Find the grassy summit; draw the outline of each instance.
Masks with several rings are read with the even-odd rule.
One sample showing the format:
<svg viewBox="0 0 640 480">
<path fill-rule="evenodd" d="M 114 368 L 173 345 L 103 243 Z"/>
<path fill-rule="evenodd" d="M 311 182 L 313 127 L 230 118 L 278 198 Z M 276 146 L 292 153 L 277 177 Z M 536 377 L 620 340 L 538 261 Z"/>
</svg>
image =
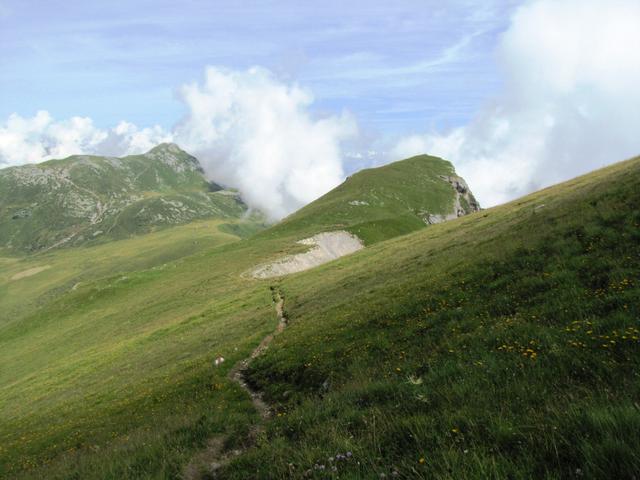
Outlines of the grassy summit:
<svg viewBox="0 0 640 480">
<path fill-rule="evenodd" d="M 270 230 L 242 242 L 228 236 L 202 250 L 157 262 L 152 260 L 124 273 L 99 271 L 76 286 L 51 278 L 50 295 L 20 316 L 3 319 L 0 324 L 0 475 L 9 478 L 180 478 L 194 458 L 202 458 L 205 479 L 208 450 L 221 441 L 223 450 L 244 452 L 218 473 L 221 478 L 380 478 L 381 474 L 403 478 L 631 478 L 640 468 L 640 385 L 634 372 L 640 367 L 640 291 L 637 280 L 640 269 L 640 159 L 630 160 L 500 206 L 393 238 L 393 210 L 383 211 L 394 200 L 403 218 L 443 214 L 437 202 L 418 204 L 432 193 L 418 190 L 420 164 L 430 180 L 454 175 L 431 170 L 437 164 L 414 159 L 354 176 L 342 186 Z M 362 232 L 369 248 L 312 270 L 277 279 L 258 281 L 243 274 L 259 263 L 292 250 L 295 240 L 319 231 L 354 228 L 370 223 L 373 227 Z M 238 360 L 244 359 L 278 323 L 270 287 L 283 292 L 289 325 L 251 365 L 247 379 L 262 390 L 277 412 L 262 434 L 252 439 L 252 428 L 261 421 L 245 391 L 226 376 Z M 19 273 L 42 264 L 30 259 L 3 259 L 2 272 Z M 12 281 L 28 286 L 52 273 L 52 269 Z M 76 250 L 89 258 L 96 247 L 50 252 L 51 261 Z M 132 260 L 141 255 L 130 239 L 112 243 L 127 246 Z M 386 176 L 405 168 L 407 179 Z M 167 249 L 166 236 L 157 246 Z"/>
<path fill-rule="evenodd" d="M 420 155 L 381 167 L 362 170 L 349 177 L 343 184 L 291 215 L 275 227 L 264 233 L 266 237 L 292 232 L 310 234 L 325 230 L 345 229 L 355 234 L 369 244 L 388 238 L 420 229 L 431 223 L 438 223 L 447 217 L 454 218 L 479 210 L 479 206 L 463 180 L 457 176 L 451 163 L 438 157 Z M 458 191 L 452 184 L 453 180 L 460 185 Z"/>
<path fill-rule="evenodd" d="M 160 227 L 187 223 L 195 219 L 214 218 L 238 218 L 247 210 L 236 193 L 226 191 L 206 180 L 198 160 L 172 144 L 161 144 L 145 154 L 120 158 L 92 156 L 74 156 L 61 160 L 52 160 L 39 164 L 0 169 L 0 248 L 9 253 L 34 252 L 128 237 L 133 234 L 149 232 Z"/>
</svg>

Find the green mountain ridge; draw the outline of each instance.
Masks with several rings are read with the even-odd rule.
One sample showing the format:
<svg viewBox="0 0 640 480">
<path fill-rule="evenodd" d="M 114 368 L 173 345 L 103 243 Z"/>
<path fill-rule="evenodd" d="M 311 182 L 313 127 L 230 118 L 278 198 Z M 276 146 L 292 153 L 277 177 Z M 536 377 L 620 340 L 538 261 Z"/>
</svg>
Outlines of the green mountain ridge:
<svg viewBox="0 0 640 480">
<path fill-rule="evenodd" d="M 270 229 L 261 234 L 265 236 L 276 236 L 295 232 L 299 235 L 307 235 L 328 230 L 346 229 L 369 244 L 469 214 L 481 210 L 479 205 L 465 181 L 457 175 L 451 163 L 438 157 L 420 155 L 379 167 L 362 170 L 352 175 L 336 188 L 292 214 Z"/>
<path fill-rule="evenodd" d="M 148 232 L 158 227 L 188 223 L 194 219 L 217 218 L 239 218 L 248 211 L 237 192 L 224 190 L 215 184 L 207 181 L 198 160 L 173 144 L 162 144 L 142 155 L 134 155 L 121 158 L 79 155 L 57 160 L 0 170 L 0 248 L 16 252 L 46 251 L 54 248 L 75 246 Z"/>
<path fill-rule="evenodd" d="M 12 315 L 0 314 L 0 476 L 10 478 L 99 479 L 176 478 L 274 479 L 287 478 L 634 478 L 640 466 L 638 355 L 640 330 L 640 234 L 640 158 L 629 160 L 482 212 L 464 183 L 446 160 L 421 156 L 353 175 L 345 183 L 283 221 L 244 240 L 218 221 L 187 224 L 132 238 L 18 258 L 0 257 L 0 313 L 12 307 Z M 368 247 L 314 269 L 261 281 L 243 274 L 263 262 L 305 249 L 297 240 L 328 230 L 347 230 L 362 237 Z M 234 378 L 237 369 L 274 415 L 264 420 L 252 397 Z"/>
</svg>

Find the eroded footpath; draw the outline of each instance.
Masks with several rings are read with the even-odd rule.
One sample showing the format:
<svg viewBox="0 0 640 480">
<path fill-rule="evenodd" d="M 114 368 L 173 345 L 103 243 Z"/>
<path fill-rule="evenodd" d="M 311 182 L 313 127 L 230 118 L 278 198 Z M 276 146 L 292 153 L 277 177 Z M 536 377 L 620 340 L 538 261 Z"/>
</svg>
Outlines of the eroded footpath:
<svg viewBox="0 0 640 480">
<path fill-rule="evenodd" d="M 253 388 L 245 379 L 244 373 L 252 361 L 266 351 L 276 335 L 282 332 L 286 327 L 288 322 L 284 308 L 285 299 L 280 290 L 275 287 L 271 287 L 273 299 L 278 320 L 278 324 L 275 330 L 264 338 L 248 357 L 237 362 L 228 373 L 228 378 L 237 384 L 248 393 L 255 408 L 263 421 L 269 419 L 272 414 L 272 409 L 263 399 L 261 392 Z M 237 449 L 232 451 L 224 452 L 225 435 L 219 435 L 209 439 L 206 449 L 196 454 L 185 468 L 182 477 L 186 480 L 200 480 L 206 478 L 216 478 L 218 470 L 234 458 L 243 453 L 244 449 Z M 260 433 L 265 429 L 262 422 L 253 426 L 249 433 L 248 444 L 253 444 Z"/>
</svg>

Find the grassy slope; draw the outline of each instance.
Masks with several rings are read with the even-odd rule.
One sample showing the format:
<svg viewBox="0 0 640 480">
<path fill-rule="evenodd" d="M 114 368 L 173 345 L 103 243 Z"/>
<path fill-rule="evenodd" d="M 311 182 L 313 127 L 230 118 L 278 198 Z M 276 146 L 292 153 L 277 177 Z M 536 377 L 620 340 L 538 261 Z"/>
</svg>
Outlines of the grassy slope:
<svg viewBox="0 0 640 480">
<path fill-rule="evenodd" d="M 331 478 L 329 457 L 350 451 L 353 459 L 338 462 L 340 478 L 373 478 L 396 471 L 401 478 L 633 478 L 640 469 L 640 384 L 636 373 L 640 365 L 640 209 L 640 159 L 631 160 L 492 209 L 381 244 L 317 270 L 288 277 L 282 283 L 291 325 L 268 352 L 252 364 L 250 379 L 265 390 L 280 412 L 260 446 L 237 460 L 225 478 L 270 478 L 301 477 L 306 470 L 312 478 Z M 324 465 L 325 470 L 314 470 L 314 465 Z"/>
<path fill-rule="evenodd" d="M 291 325 L 252 367 L 251 380 L 263 387 L 280 412 L 257 447 L 239 458 L 225 474 L 231 478 L 279 478 L 299 475 L 319 462 L 339 452 L 353 451 L 352 460 L 340 462 L 341 478 L 371 478 L 396 468 L 402 478 L 463 476 L 494 477 L 568 476 L 578 469 L 594 477 L 615 470 L 623 477 L 638 466 L 638 383 L 629 372 L 637 368 L 638 288 L 638 185 L 640 162 L 635 159 L 503 206 L 378 244 L 344 259 L 282 280 Z M 319 227 L 308 224 L 216 248 L 151 269 L 94 281 L 63 295 L 0 332 L 0 471 L 13 476 L 59 478 L 175 478 L 196 449 L 204 448 L 209 437 L 225 431 L 229 449 L 239 445 L 256 416 L 247 397 L 225 375 L 237 359 L 244 357 L 276 323 L 268 288 L 273 283 L 256 281 L 237 275 L 277 252 L 289 252 L 294 239 Z M 220 369 L 211 364 L 217 354 L 228 359 Z"/>
<path fill-rule="evenodd" d="M 163 232 L 156 256 L 151 253 L 149 236 L 133 241 L 111 243 L 104 246 L 36 256 L 17 264 L 5 258 L 4 304 L 21 310 L 18 319 L 7 314 L 4 328 L 0 327 L 0 385 L 4 385 L 0 397 L 6 427 L 1 430 L 5 468 L 16 471 L 62 455 L 58 464 L 61 472 L 72 470 L 65 457 L 86 459 L 92 445 L 116 445 L 141 428 L 146 434 L 138 436 L 137 449 L 130 445 L 129 455 L 120 455 L 115 468 L 111 453 L 106 465 L 99 460 L 88 462 L 81 476 L 105 476 L 104 467 L 117 479 L 130 470 L 132 463 L 148 461 L 143 444 L 166 450 L 166 435 L 175 436 L 171 412 L 187 398 L 193 403 L 190 415 L 182 419 L 181 428 L 185 430 L 184 443 L 172 450 L 159 468 L 167 475 L 213 432 L 227 429 L 220 421 L 238 409 L 244 417 L 244 428 L 249 428 L 251 408 L 246 400 L 202 426 L 202 413 L 212 411 L 211 402 L 226 402 L 225 398 L 242 398 L 242 393 L 226 379 L 225 372 L 233 363 L 229 362 L 219 371 L 212 368 L 212 359 L 220 353 L 232 361 L 260 340 L 275 319 L 266 285 L 239 275 L 269 257 L 296 250 L 301 231 L 282 229 L 275 235 L 229 245 L 163 265 L 157 255 L 180 247 L 191 227 Z M 144 415 L 137 412 L 149 397 L 161 399 L 160 413 Z M 15 274 L 41 265 L 53 265 L 48 270 L 22 280 L 8 281 Z M 239 235 L 249 232 L 245 224 L 234 222 L 223 226 L 222 232 Z M 437 159 L 428 169 L 430 175 L 450 172 L 450 164 Z M 122 271 L 122 262 L 112 260 L 113 254 L 125 250 L 128 270 Z M 413 162 L 401 162 L 405 167 L 404 180 L 415 177 Z M 316 233 L 326 228 L 322 223 L 307 226 L 306 233 Z M 25 299 L 38 295 L 38 301 L 25 309 Z M 431 192 L 413 195 L 419 203 Z M 363 221 L 357 214 L 350 219 L 353 224 Z M 191 367 L 176 372 L 176 367 L 185 364 Z M 81 279 L 83 283 L 75 290 L 70 289 Z M 451 196 L 451 187 L 446 185 L 445 194 Z M 111 277 L 90 281 L 106 274 Z M 157 450 L 148 454 L 157 459 Z M 88 259 L 98 259 L 95 267 Z M 341 201 L 330 208 L 341 208 Z"/>
<path fill-rule="evenodd" d="M 161 230 L 145 235 L 135 236 L 129 239 L 73 249 L 56 250 L 36 255 L 21 257 L 0 257 L 0 329 L 8 322 L 17 321 L 36 308 L 69 291 L 75 286 L 104 277 L 119 275 L 160 266 L 168 262 L 235 241 L 240 237 L 258 229 L 258 225 L 250 222 L 239 222 L 225 223 L 221 220 L 202 220 L 185 225 Z M 31 270 L 43 267 L 47 269 L 36 274 L 22 278 L 13 278 Z"/>
<path fill-rule="evenodd" d="M 273 237 L 295 233 L 302 236 L 316 233 L 320 230 L 346 229 L 359 236 L 367 245 L 395 236 L 408 233 L 425 227 L 424 217 L 427 212 L 433 214 L 450 214 L 454 200 L 454 191 L 450 184 L 438 177 L 456 175 L 451 163 L 442 159 L 425 155 L 420 155 L 377 168 L 363 170 L 351 176 L 342 184 L 322 197 L 294 213 L 272 229 L 264 232 L 263 236 Z M 360 202 L 355 205 L 349 202 Z"/>
<path fill-rule="evenodd" d="M 232 362 L 244 357 L 276 324 L 269 291 L 261 286 L 238 288 L 245 282 L 234 273 L 238 265 L 250 266 L 257 261 L 255 252 L 246 252 L 246 241 L 234 242 L 226 232 L 203 242 L 210 249 L 171 261 L 163 256 L 180 253 L 179 243 L 168 245 L 167 240 L 185 240 L 197 226 L 192 225 L 88 249 L 73 249 L 76 258 L 66 267 L 67 253 L 63 251 L 48 256 L 51 264 L 66 269 L 59 278 L 36 278 L 56 271 L 52 269 L 16 282 L 30 282 L 29 290 L 40 291 L 42 283 L 66 286 L 75 269 L 95 261 L 93 271 L 82 270 L 84 276 L 94 275 L 99 278 L 85 280 L 74 290 L 67 288 L 17 320 L 5 317 L 0 334 L 0 477 L 12 476 L 55 458 L 62 479 L 87 461 L 91 476 L 140 478 L 141 472 L 150 470 L 148 461 L 162 459 L 155 467 L 171 477 L 189 457 L 191 451 L 214 431 L 223 431 L 237 424 L 247 427 L 255 416 L 250 403 L 238 390 L 224 388 L 226 376 L 212 370 L 212 359 L 222 354 Z M 114 461 L 112 449 L 105 470 L 96 471 L 95 454 L 106 447 L 123 450 L 122 458 Z M 123 256 L 119 268 L 103 255 L 117 252 Z M 47 479 L 57 476 L 53 467 L 45 467 Z M 131 271 L 133 266 L 149 265 L 147 269 Z"/>
</svg>

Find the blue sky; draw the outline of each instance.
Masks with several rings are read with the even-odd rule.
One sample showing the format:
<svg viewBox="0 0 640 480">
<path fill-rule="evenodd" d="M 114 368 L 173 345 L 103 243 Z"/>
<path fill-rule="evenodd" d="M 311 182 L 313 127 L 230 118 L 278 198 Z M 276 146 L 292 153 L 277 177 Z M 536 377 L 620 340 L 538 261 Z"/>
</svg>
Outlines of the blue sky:
<svg viewBox="0 0 640 480">
<path fill-rule="evenodd" d="M 14 113 L 29 117 L 44 108 L 54 117 L 90 116 L 98 127 L 109 127 L 123 119 L 141 126 L 158 124 L 169 129 L 184 113 L 184 105 L 176 99 L 176 89 L 186 83 L 200 80 L 207 64 L 241 70 L 257 64 L 268 69 L 287 82 L 295 82 L 312 91 L 315 98 L 313 109 L 320 115 L 348 110 L 354 114 L 363 130 L 385 135 L 456 126 L 468 121 L 485 99 L 500 89 L 500 77 L 494 57 L 496 38 L 506 27 L 516 1 L 406 1 L 402 2 L 346 1 L 303 2 L 297 1 L 94 1 L 0 1 L 0 119 Z"/>
<path fill-rule="evenodd" d="M 278 219 L 334 187 L 353 171 L 427 152 L 448 159 L 468 182 L 483 206 L 499 204 L 532 191 L 640 153 L 640 54 L 640 2 L 636 0 L 539 0 L 303 1 L 75 1 L 0 0 L 0 167 L 83 153 L 118 155 L 144 152 L 160 142 L 174 141 L 199 158 L 209 178 L 240 189 L 247 201 Z"/>
</svg>

